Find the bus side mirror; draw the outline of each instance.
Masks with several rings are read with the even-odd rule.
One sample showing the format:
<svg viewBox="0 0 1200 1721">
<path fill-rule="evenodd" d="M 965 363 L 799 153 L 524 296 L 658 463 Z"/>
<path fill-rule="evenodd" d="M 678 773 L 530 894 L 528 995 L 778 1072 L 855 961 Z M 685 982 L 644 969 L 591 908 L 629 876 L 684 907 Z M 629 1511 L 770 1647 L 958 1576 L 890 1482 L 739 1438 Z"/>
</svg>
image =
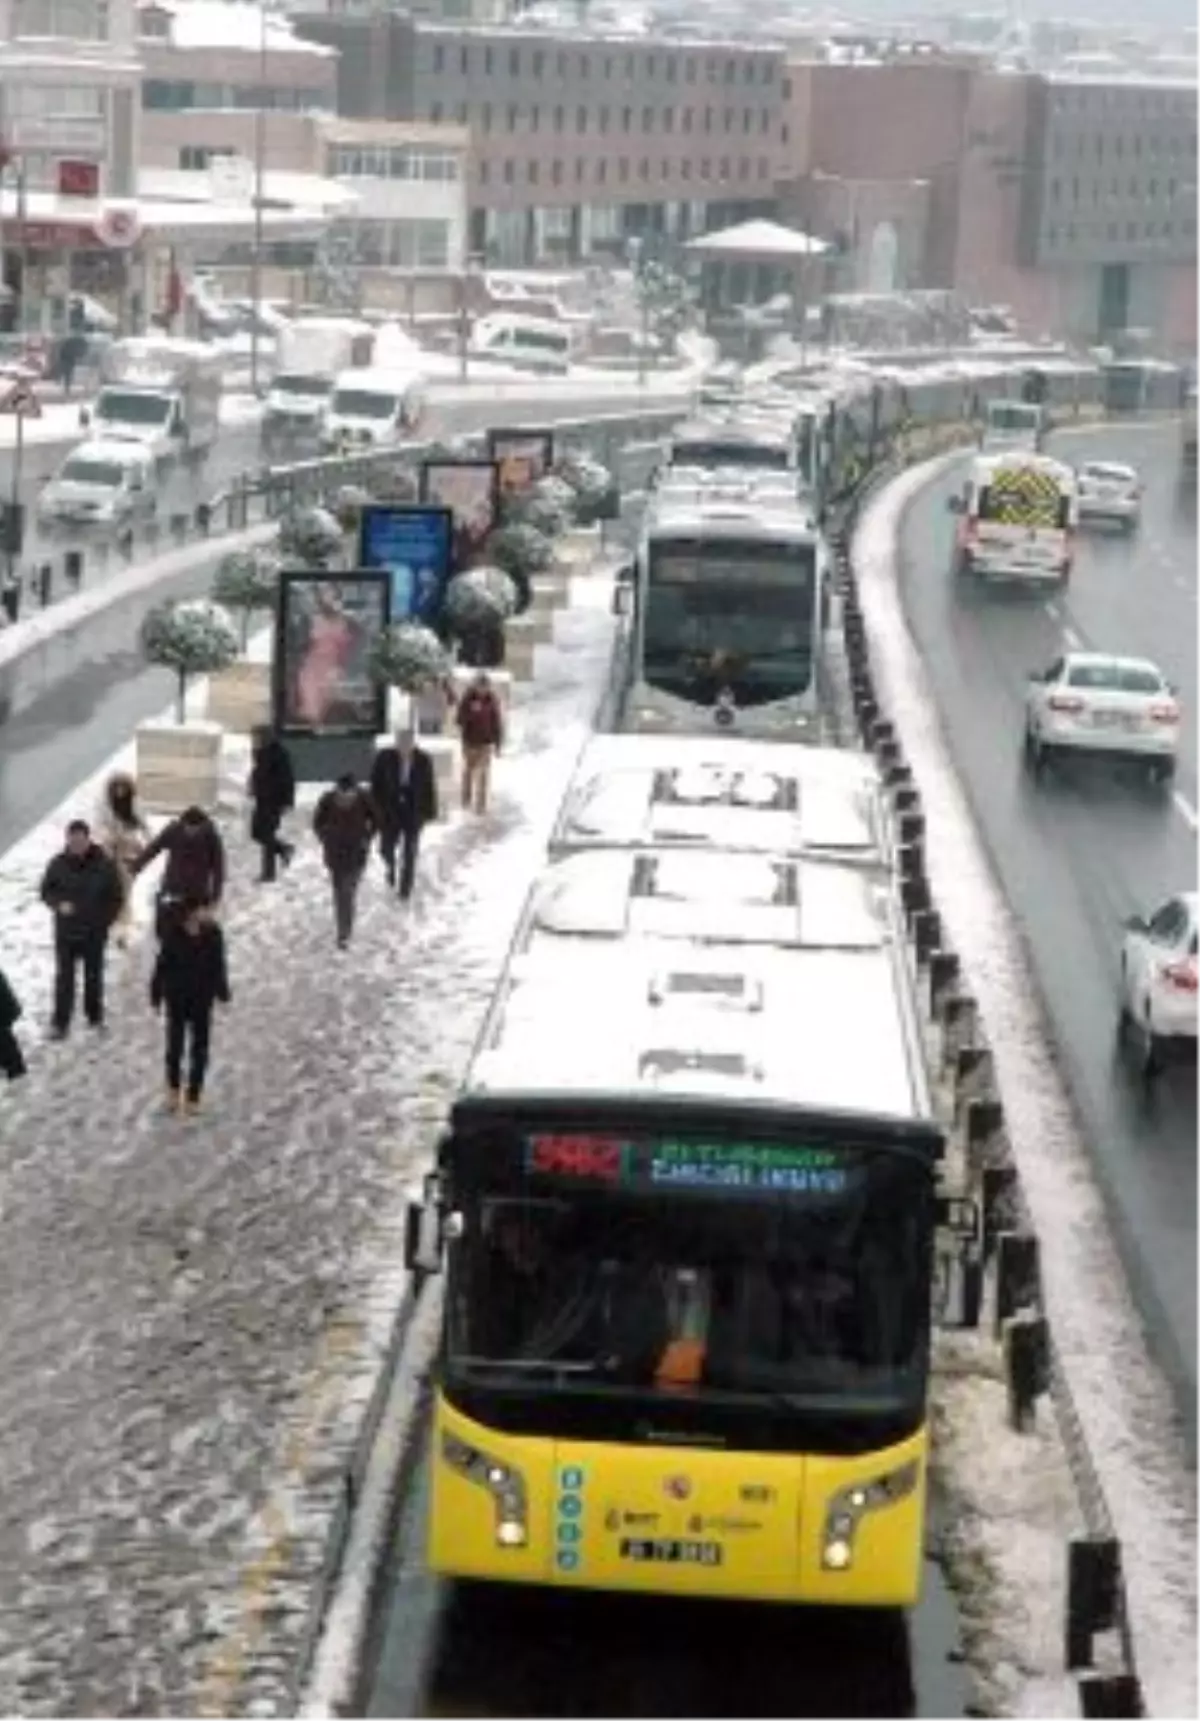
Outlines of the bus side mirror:
<svg viewBox="0 0 1200 1721">
<path fill-rule="evenodd" d="M 946 503 L 946 510 L 949 514 L 959 516 L 965 513 L 965 498 L 957 493 L 948 497 Z"/>
<path fill-rule="evenodd" d="M 422 1199 L 409 1201 L 406 1208 L 403 1258 L 406 1269 L 412 1274 L 426 1276 L 441 1272 L 444 1237 L 441 1205 L 427 1183 Z"/>
</svg>

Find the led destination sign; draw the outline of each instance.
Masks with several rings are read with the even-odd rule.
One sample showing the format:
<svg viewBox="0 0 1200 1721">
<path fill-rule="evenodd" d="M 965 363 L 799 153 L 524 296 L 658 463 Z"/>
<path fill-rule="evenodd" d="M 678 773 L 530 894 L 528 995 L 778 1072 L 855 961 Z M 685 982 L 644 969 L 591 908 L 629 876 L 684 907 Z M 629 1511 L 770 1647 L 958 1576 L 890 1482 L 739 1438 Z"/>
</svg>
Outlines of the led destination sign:
<svg viewBox="0 0 1200 1721">
<path fill-rule="evenodd" d="M 544 1134 L 526 1138 L 525 1169 L 530 1175 L 625 1188 L 710 1190 L 715 1192 L 835 1197 L 845 1194 L 858 1182 L 864 1169 L 852 1150 L 796 1144 L 701 1143 L 666 1138 L 633 1142 L 600 1134 Z"/>
</svg>

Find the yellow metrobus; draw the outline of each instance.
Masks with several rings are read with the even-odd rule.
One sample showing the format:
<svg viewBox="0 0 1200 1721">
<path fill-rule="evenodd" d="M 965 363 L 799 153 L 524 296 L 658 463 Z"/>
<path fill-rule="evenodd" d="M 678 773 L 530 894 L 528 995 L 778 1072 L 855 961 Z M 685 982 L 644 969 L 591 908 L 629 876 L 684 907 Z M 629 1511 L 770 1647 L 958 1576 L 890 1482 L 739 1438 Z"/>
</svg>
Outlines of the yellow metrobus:
<svg viewBox="0 0 1200 1721">
<path fill-rule="evenodd" d="M 407 1255 L 414 1269 L 447 1272 L 431 1446 L 430 1566 L 440 1574 L 522 1584 L 871 1607 L 907 1607 L 919 1596 L 928 1454 L 926 1417 L 941 1134 L 930 1099 L 909 959 L 890 872 L 820 854 L 650 846 L 557 853 L 537 881 L 421 1201 L 411 1209 Z"/>
</svg>

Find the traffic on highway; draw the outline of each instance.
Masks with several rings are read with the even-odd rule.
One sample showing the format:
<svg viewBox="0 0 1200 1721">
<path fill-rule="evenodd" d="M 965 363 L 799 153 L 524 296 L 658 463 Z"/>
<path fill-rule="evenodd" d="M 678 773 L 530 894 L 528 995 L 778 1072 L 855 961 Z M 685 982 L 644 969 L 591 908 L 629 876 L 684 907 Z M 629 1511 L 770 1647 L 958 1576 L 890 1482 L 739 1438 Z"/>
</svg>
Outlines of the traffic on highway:
<svg viewBox="0 0 1200 1721">
<path fill-rule="evenodd" d="M 1195 890 L 1197 867 L 1197 557 L 1195 481 L 1181 467 L 1177 425 L 1128 425 L 1053 438 L 1054 454 L 1073 464 L 1136 469 L 1142 490 L 1136 530 L 1084 530 L 1069 586 L 1051 593 L 1019 583 L 964 582 L 952 572 L 953 530 L 946 503 L 962 482 L 958 470 L 939 478 L 911 507 L 901 539 L 902 592 L 909 623 L 932 684 L 947 740 L 1046 1001 L 1065 1075 L 1104 1183 L 1118 1239 L 1141 1297 L 1151 1343 L 1179 1387 L 1181 1408 L 1193 1400 L 1196 1386 L 1196 1086 L 1194 1062 L 1159 1057 L 1145 1026 L 1146 991 L 1122 977 L 1132 916 L 1149 918 Z M 1169 980 L 1171 1027 L 1195 1037 L 1196 967 L 1194 921 L 1176 946 L 1162 948 L 1158 966 L 1177 970 Z M 1113 695 L 1072 685 L 1071 664 L 1082 681 L 1106 681 L 1112 664 L 1146 691 Z M 1087 702 L 1099 697 L 1122 710 L 1083 733 Z M 1060 686 L 1033 680 L 1055 669 Z M 1152 1050 L 1155 1079 L 1144 1079 Z M 1070 709 L 1050 712 L 1054 697 Z"/>
</svg>

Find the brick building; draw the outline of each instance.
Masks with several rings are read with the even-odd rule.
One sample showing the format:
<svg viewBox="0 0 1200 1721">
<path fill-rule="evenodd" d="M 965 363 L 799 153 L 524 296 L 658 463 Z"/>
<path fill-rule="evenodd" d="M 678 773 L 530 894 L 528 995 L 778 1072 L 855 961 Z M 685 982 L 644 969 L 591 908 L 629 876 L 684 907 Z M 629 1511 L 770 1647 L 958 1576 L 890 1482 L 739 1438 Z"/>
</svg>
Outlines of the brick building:
<svg viewBox="0 0 1200 1721">
<path fill-rule="evenodd" d="M 420 22 L 390 11 L 348 16 L 296 16 L 301 35 L 339 50 L 338 107 L 343 116 L 455 123 L 470 126 L 474 147 L 469 197 L 471 249 L 505 265 L 623 254 L 630 237 L 681 238 L 735 221 L 773 212 L 780 160 L 783 51 L 772 47 L 538 31 L 514 27 L 470 28 Z"/>
</svg>

